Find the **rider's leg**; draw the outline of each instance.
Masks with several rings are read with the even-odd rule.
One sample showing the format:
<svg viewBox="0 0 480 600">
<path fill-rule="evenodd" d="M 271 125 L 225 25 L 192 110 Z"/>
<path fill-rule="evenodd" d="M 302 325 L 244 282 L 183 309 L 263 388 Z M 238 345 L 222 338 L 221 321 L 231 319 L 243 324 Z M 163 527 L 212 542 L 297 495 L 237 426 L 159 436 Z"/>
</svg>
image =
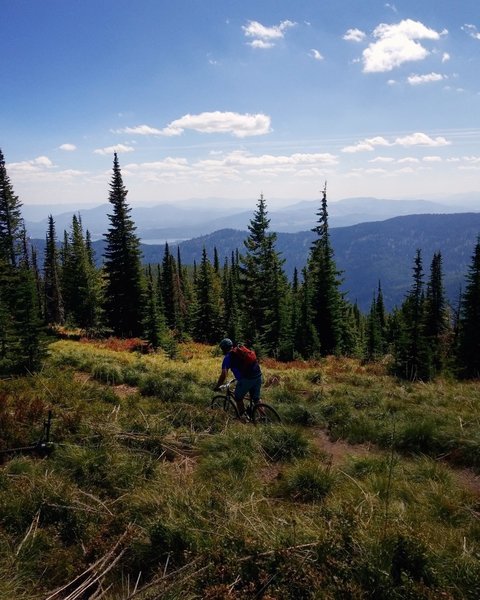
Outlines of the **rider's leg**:
<svg viewBox="0 0 480 600">
<path fill-rule="evenodd" d="M 234 397 L 239 415 L 242 416 L 245 412 L 244 398 L 249 388 L 249 381 L 245 379 L 237 380 Z"/>
</svg>

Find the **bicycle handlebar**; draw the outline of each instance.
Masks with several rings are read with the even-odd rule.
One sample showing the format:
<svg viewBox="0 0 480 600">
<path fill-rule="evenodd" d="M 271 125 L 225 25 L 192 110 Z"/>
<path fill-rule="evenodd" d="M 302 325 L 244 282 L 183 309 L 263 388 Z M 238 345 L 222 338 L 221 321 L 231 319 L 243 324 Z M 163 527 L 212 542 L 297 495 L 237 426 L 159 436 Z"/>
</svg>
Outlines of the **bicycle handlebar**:
<svg viewBox="0 0 480 600">
<path fill-rule="evenodd" d="M 237 380 L 234 378 L 232 379 L 226 383 L 221 385 L 219 388 L 221 390 L 225 390 L 225 391 L 230 388 L 230 386 L 236 382 Z"/>
</svg>

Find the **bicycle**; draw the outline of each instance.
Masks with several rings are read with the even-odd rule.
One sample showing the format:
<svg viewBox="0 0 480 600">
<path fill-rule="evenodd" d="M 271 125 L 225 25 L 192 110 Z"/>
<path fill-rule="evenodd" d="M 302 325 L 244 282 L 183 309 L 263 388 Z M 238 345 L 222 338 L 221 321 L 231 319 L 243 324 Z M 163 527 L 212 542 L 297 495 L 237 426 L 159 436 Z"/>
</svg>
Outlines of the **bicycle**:
<svg viewBox="0 0 480 600">
<path fill-rule="evenodd" d="M 245 412 L 246 419 L 256 424 L 261 424 L 266 425 L 270 424 L 281 423 L 281 418 L 275 409 L 266 403 L 261 402 L 255 403 L 249 395 L 249 402 Z M 219 394 L 214 396 L 211 402 L 211 408 L 222 408 L 227 414 L 233 418 L 240 418 L 235 401 L 233 388 L 237 379 L 233 379 L 219 387 L 220 390 L 224 390 L 224 394 Z"/>
</svg>

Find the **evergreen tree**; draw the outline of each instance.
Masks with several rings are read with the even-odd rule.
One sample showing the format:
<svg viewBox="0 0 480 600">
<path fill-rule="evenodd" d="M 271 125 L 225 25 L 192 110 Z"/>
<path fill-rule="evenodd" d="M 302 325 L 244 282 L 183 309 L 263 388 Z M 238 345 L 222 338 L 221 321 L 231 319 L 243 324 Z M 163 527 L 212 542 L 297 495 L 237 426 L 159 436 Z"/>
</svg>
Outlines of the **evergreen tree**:
<svg viewBox="0 0 480 600">
<path fill-rule="evenodd" d="M 373 299 L 367 321 L 366 350 L 366 355 L 368 360 L 376 360 L 385 354 L 387 347 L 387 318 L 383 298 L 382 289 L 379 281 L 377 294 Z"/>
<path fill-rule="evenodd" d="M 196 292 L 197 304 L 197 312 L 195 316 L 194 329 L 195 340 L 206 343 L 213 343 L 217 342 L 222 333 L 221 328 L 221 313 L 217 296 L 214 289 L 215 272 L 208 258 L 204 247 L 202 253 L 202 258 L 197 276 L 197 288 Z"/>
<path fill-rule="evenodd" d="M 425 301 L 424 332 L 426 343 L 428 347 L 428 352 L 426 370 L 430 379 L 433 378 L 443 370 L 445 364 L 449 327 L 447 307 L 443 284 L 442 261 L 442 257 L 440 252 L 435 252 L 431 264 L 430 274 Z"/>
<path fill-rule="evenodd" d="M 38 367 L 43 354 L 39 316 L 40 301 L 38 297 L 35 277 L 28 252 L 26 233 L 21 215 L 21 204 L 14 192 L 7 173 L 3 154 L 0 149 L 0 374 L 22 373 L 26 370 L 32 371 Z"/>
<path fill-rule="evenodd" d="M 244 242 L 246 253 L 240 257 L 241 267 L 241 280 L 242 300 L 241 304 L 242 314 L 242 330 L 244 338 L 254 344 L 258 351 L 266 350 L 271 353 L 277 352 L 282 334 L 284 308 L 282 306 L 286 280 L 283 270 L 283 261 L 275 248 L 276 234 L 269 232 L 269 222 L 265 200 L 262 193 L 253 216 L 248 227 L 249 235 Z"/>
<path fill-rule="evenodd" d="M 383 353 L 382 334 L 381 325 L 379 317 L 379 313 L 377 307 L 377 299 L 374 295 L 368 317 L 367 324 L 366 351 L 366 356 L 367 360 L 377 360 Z"/>
<path fill-rule="evenodd" d="M 177 265 L 174 257 L 170 252 L 168 243 L 166 242 L 162 264 L 162 292 L 165 316 L 168 327 L 176 332 L 178 337 L 183 328 L 182 317 L 179 305 L 179 279 L 177 271 Z"/>
<path fill-rule="evenodd" d="M 101 295 L 99 276 L 93 264 L 93 258 L 90 253 L 84 236 L 80 217 L 73 215 L 70 235 L 64 257 L 65 263 L 63 267 L 63 287 L 62 292 L 67 319 L 73 324 L 88 331 L 95 330 L 99 327 Z"/>
<path fill-rule="evenodd" d="M 106 241 L 104 270 L 105 274 L 105 313 L 108 324 L 116 336 L 129 337 L 141 336 L 143 332 L 144 304 L 144 287 L 142 277 L 140 243 L 135 233 L 135 226 L 130 216 L 131 210 L 126 201 L 127 191 L 123 183 L 117 155 L 115 152 L 113 166 L 113 173 L 110 187 L 109 200 L 113 207 L 112 214 L 108 215 L 110 222 L 110 226 L 105 236 Z"/>
<path fill-rule="evenodd" d="M 303 282 L 300 291 L 300 311 L 298 321 L 298 326 L 294 334 L 295 348 L 300 355 L 304 358 L 310 358 L 320 356 L 320 342 L 317 330 L 314 324 L 313 302 L 312 295 L 312 290 L 310 278 L 310 271 L 305 267 L 302 272 L 303 276 Z"/>
<path fill-rule="evenodd" d="M 224 330 L 226 337 L 236 341 L 240 338 L 239 313 L 239 269 L 232 251 L 231 263 L 230 267 L 226 259 L 223 271 L 223 283 L 224 323 Z"/>
<path fill-rule="evenodd" d="M 424 333 L 424 310 L 425 306 L 423 288 L 423 281 L 424 277 L 421 250 L 418 248 L 414 261 L 412 286 L 401 308 L 399 320 L 396 325 L 398 329 L 394 352 L 394 370 L 397 375 L 406 379 L 412 380 L 429 378 L 426 372 L 428 362 L 427 353 L 428 349 Z"/>
<path fill-rule="evenodd" d="M 26 240 L 26 233 L 23 228 L 23 250 L 18 269 L 18 282 L 15 292 L 15 302 L 16 306 L 15 317 L 15 324 L 17 347 L 15 353 L 16 371 L 21 372 L 25 371 L 32 372 L 39 368 L 44 354 L 42 325 L 39 310 L 39 302 L 35 280 Z"/>
<path fill-rule="evenodd" d="M 166 327 L 163 315 L 158 309 L 157 300 L 158 296 L 155 289 L 151 266 L 149 265 L 147 270 L 146 317 L 144 326 L 145 336 L 153 348 L 156 349 L 165 343 L 165 331 Z"/>
<path fill-rule="evenodd" d="M 48 229 L 46 237 L 45 255 L 44 262 L 44 306 L 45 322 L 48 324 L 63 324 L 65 316 L 64 311 L 63 300 L 60 286 L 59 265 L 55 227 L 53 216 L 51 214 L 48 219 Z"/>
<path fill-rule="evenodd" d="M 460 308 L 457 358 L 459 374 L 462 378 L 480 378 L 480 235 L 477 241 L 466 278 L 465 290 L 462 296 Z"/>
<path fill-rule="evenodd" d="M 15 268 L 21 255 L 22 251 L 21 247 L 23 222 L 21 215 L 21 203 L 15 194 L 6 170 L 4 155 L 0 148 L 0 257 L 6 265 Z"/>
<path fill-rule="evenodd" d="M 308 262 L 309 278 L 309 284 L 311 292 L 312 310 L 313 321 L 320 343 L 322 355 L 335 354 L 341 350 L 342 327 L 342 298 L 339 288 L 340 284 L 339 275 L 335 264 L 333 250 L 330 241 L 328 222 L 326 185 L 322 193 L 321 207 L 318 213 L 318 225 L 312 230 L 318 235 L 317 239 L 313 242 Z"/>
</svg>

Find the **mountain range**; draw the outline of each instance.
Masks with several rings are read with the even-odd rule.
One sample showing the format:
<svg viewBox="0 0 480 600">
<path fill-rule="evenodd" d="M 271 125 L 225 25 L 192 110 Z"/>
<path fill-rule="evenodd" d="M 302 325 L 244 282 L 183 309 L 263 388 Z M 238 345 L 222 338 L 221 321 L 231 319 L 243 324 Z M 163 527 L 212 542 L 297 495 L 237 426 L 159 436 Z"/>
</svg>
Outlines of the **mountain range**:
<svg viewBox="0 0 480 600">
<path fill-rule="evenodd" d="M 137 227 L 137 234 L 144 243 L 163 243 L 167 240 L 172 241 L 184 240 L 228 228 L 240 230 L 246 229 L 253 215 L 253 209 L 246 209 L 219 199 L 205 199 L 138 207 L 132 207 L 131 215 Z M 445 214 L 467 212 L 473 212 L 480 209 L 480 193 L 447 198 L 441 201 L 421 200 L 389 200 L 367 197 L 349 198 L 330 203 L 328 208 L 329 212 L 329 223 L 332 228 L 352 225 L 364 222 L 378 221 L 411 214 Z M 109 203 L 94 207 L 62 212 L 56 212 L 52 206 L 45 206 L 42 214 L 39 206 L 24 207 L 23 212 L 28 233 L 31 238 L 43 238 L 47 230 L 48 215 L 53 214 L 57 232 L 60 236 L 70 228 L 74 212 L 80 213 L 84 229 L 90 232 L 92 239 L 99 240 L 109 228 L 108 215 L 112 208 Z M 275 210 L 269 210 L 270 226 L 273 231 L 291 233 L 311 229 L 317 219 L 316 214 L 320 204 L 319 200 L 303 200 Z M 36 220 L 40 214 L 45 216 L 40 220 Z M 245 201 L 244 206 L 250 206 L 250 202 Z"/>
<path fill-rule="evenodd" d="M 396 217 L 382 221 L 361 223 L 345 227 L 330 228 L 331 241 L 337 266 L 342 272 L 342 289 L 351 301 L 357 301 L 360 308 L 365 311 L 369 308 L 373 295 L 381 281 L 386 307 L 390 309 L 401 303 L 412 283 L 412 269 L 417 247 L 422 251 L 425 279 L 427 281 L 433 253 L 439 250 L 442 254 L 445 291 L 452 305 L 456 305 L 480 231 L 480 213 L 459 213 L 455 214 L 421 214 Z M 229 228 L 179 242 L 183 264 L 199 263 L 204 246 L 211 259 L 216 246 L 221 262 L 237 249 L 242 252 L 248 231 Z M 295 267 L 300 271 L 306 263 L 310 247 L 315 235 L 310 230 L 292 233 L 278 232 L 276 247 L 285 261 L 284 267 L 290 277 Z M 145 263 L 160 263 L 164 253 L 164 244 L 141 244 Z M 104 249 L 104 241 L 98 240 L 93 244 L 99 265 Z M 39 259 L 43 257 L 45 243 L 43 239 L 31 240 L 37 248 Z M 171 253 L 176 253 L 176 244 L 170 244 Z"/>
</svg>

